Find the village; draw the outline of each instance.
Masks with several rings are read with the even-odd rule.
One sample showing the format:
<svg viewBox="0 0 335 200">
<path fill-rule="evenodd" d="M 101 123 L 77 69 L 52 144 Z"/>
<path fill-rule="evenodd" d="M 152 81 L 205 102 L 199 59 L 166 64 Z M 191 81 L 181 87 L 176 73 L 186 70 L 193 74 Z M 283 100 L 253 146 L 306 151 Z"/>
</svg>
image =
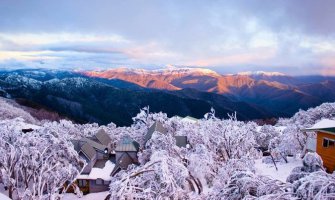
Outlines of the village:
<svg viewBox="0 0 335 200">
<path fill-rule="evenodd" d="M 45 122 L 39 125 L 29 122 L 30 118 L 23 119 L 19 118 L 0 121 L 0 125 L 3 129 L 1 142 L 6 140 L 8 145 L 17 145 L 28 144 L 27 148 L 36 152 L 34 153 L 13 148 L 3 149 L 4 159 L 1 167 L 0 188 L 0 193 L 17 200 L 28 194 L 20 188 L 33 191 L 38 186 L 36 194 L 29 194 L 42 199 L 48 196 L 58 196 L 62 199 L 116 199 L 121 196 L 126 198 L 135 195 L 150 197 L 156 195 L 151 190 L 161 191 L 160 187 L 166 187 L 164 191 L 180 191 L 171 195 L 186 195 L 193 198 L 202 197 L 222 197 L 222 187 L 226 187 L 229 192 L 230 182 L 239 181 L 253 181 L 246 195 L 270 195 L 286 195 L 290 200 L 292 193 L 286 191 L 290 184 L 298 181 L 317 181 L 318 177 L 324 180 L 331 179 L 335 166 L 335 121 L 332 115 L 333 104 L 323 104 L 322 106 L 299 112 L 290 119 L 283 119 L 275 125 L 258 125 L 253 122 L 240 122 L 232 114 L 228 120 L 216 118 L 214 110 L 206 114 L 203 119 L 196 119 L 190 116 L 182 117 L 176 116 L 169 118 L 163 113 L 150 113 L 148 109 L 143 109 L 134 119 L 134 125 L 130 127 L 116 127 L 115 125 L 101 126 L 94 124 L 78 125 L 69 121 L 53 122 Z M 27 156 L 34 158 L 46 170 L 38 171 L 26 171 L 36 178 L 22 177 L 26 165 L 34 167 L 36 163 L 23 159 Z M 260 194 L 256 192 L 260 184 L 269 189 L 269 194 Z M 54 158 L 47 164 L 39 159 L 40 155 L 49 160 L 50 156 Z M 151 188 L 149 194 L 143 193 L 143 188 L 148 187 L 148 183 Z M 49 144 L 53 144 L 55 149 L 42 149 Z M 12 170 L 16 173 L 9 176 L 5 175 L 7 170 Z M 12 184 L 6 180 L 13 177 L 16 182 Z M 21 137 L 29 139 L 28 143 L 20 140 Z M 304 183 L 296 189 L 303 191 Z M 323 117 L 319 117 L 320 110 L 324 112 Z M 238 195 L 230 192 L 224 196 Z M 49 187 L 56 180 L 58 185 Z M 233 179 L 241 176 L 247 179 Z M 6 166 L 17 166 L 11 169 Z M 52 173 L 55 169 L 57 177 Z M 34 185 L 35 180 L 40 184 Z M 13 162 L 6 162 L 14 158 Z M 13 158 L 12 155 L 21 155 Z M 313 175 L 317 177 L 309 179 Z"/>
<path fill-rule="evenodd" d="M 133 140 L 129 137 L 122 138 L 120 142 L 117 143 L 116 147 L 113 146 L 111 139 L 103 129 L 100 129 L 95 135 L 94 137 L 88 138 L 83 138 L 79 140 L 72 141 L 76 150 L 79 154 L 81 158 L 85 160 L 87 164 L 75 182 L 80 189 L 85 194 L 105 191 L 109 191 L 110 178 L 121 170 L 126 170 L 129 165 L 134 164 L 139 165 L 137 153 L 141 151 L 139 143 Z M 144 146 L 151 138 L 153 133 L 155 132 L 166 135 L 167 131 L 160 122 L 155 122 L 149 129 L 145 137 Z M 181 148 L 189 148 L 186 136 L 174 136 L 176 140 L 176 145 Z M 195 123 L 196 119 L 188 117 L 183 119 Z"/>
</svg>

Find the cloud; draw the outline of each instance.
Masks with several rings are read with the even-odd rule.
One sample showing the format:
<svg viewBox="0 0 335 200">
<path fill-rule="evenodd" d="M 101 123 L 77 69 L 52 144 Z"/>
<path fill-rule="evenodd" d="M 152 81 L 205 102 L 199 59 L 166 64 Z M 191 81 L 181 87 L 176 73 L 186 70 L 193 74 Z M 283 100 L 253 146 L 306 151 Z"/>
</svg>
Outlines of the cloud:
<svg viewBox="0 0 335 200">
<path fill-rule="evenodd" d="M 45 66 L 54 65 L 71 67 L 80 65 L 87 68 L 100 67 L 109 67 L 121 65 L 144 66 L 163 66 L 167 64 L 188 65 L 195 65 L 214 68 L 220 71 L 226 71 L 232 66 L 241 70 L 247 67 L 271 71 L 285 69 L 290 69 L 292 74 L 296 70 L 304 68 L 313 74 L 321 68 L 327 69 L 335 63 L 330 59 L 335 56 L 335 13 L 332 9 L 335 5 L 335 1 L 329 0 L 265 1 L 261 0 L 209 1 L 192 0 L 179 1 L 175 0 L 169 1 L 117 1 L 99 0 L 95 1 L 63 0 L 46 2 L 41 0 L 20 1 L 3 0 L 0 5 L 0 60 L 15 60 L 32 65 L 39 62 L 31 62 L 31 60 L 40 60 Z"/>
</svg>

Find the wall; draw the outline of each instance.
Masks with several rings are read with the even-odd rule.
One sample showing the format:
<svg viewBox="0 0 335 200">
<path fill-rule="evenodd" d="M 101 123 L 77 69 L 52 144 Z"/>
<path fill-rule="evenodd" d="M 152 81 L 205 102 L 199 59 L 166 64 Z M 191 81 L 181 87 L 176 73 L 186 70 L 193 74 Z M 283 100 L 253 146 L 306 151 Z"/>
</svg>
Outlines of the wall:
<svg viewBox="0 0 335 200">
<path fill-rule="evenodd" d="M 318 132 L 317 135 L 317 144 L 316 151 L 321 157 L 323 161 L 324 167 L 326 167 L 328 172 L 333 172 L 335 168 L 335 146 L 331 147 L 326 147 L 328 148 L 323 147 L 323 138 L 335 139 L 335 135 L 330 134 L 321 132 Z"/>
<path fill-rule="evenodd" d="M 89 182 L 90 188 L 89 186 L 90 190 L 90 193 L 94 193 L 99 192 L 108 191 L 109 189 L 110 182 L 109 180 L 107 184 L 104 183 L 103 185 L 98 185 L 96 184 L 96 180 L 90 180 L 90 184 Z"/>
</svg>

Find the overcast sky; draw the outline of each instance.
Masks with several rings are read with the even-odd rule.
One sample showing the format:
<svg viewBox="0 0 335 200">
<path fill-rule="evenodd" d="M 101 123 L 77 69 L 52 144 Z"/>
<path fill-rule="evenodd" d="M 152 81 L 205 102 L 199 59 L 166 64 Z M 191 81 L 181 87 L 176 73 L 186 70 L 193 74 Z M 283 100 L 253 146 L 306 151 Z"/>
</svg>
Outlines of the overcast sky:
<svg viewBox="0 0 335 200">
<path fill-rule="evenodd" d="M 277 71 L 295 75 L 318 74 L 335 74 L 335 0 L 270 0 L 235 0 L 231 1 L 201 0 L 167 0 L 145 1 L 135 0 L 131 1 L 123 0 L 112 1 L 66 0 L 0 0 L 0 68 L 40 67 L 47 68 L 92 69 L 102 69 L 123 66 L 143 68 L 161 68 L 167 65 L 199 67 L 209 68 L 222 73 L 234 73 L 242 71 Z"/>
</svg>

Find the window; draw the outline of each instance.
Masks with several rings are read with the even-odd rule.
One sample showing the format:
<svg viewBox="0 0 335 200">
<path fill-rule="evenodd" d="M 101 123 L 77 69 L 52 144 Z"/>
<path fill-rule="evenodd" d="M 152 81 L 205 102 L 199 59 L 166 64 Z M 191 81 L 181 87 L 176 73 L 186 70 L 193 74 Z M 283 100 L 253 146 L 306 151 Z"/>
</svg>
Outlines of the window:
<svg viewBox="0 0 335 200">
<path fill-rule="evenodd" d="M 108 181 L 104 181 L 104 185 L 109 185 L 111 183 Z"/>
<path fill-rule="evenodd" d="M 103 180 L 101 179 L 97 179 L 96 181 L 96 185 L 102 185 L 103 184 Z"/>
<path fill-rule="evenodd" d="M 81 187 L 85 187 L 86 185 L 86 180 L 78 180 L 78 186 Z"/>
<path fill-rule="evenodd" d="M 325 138 L 323 140 L 323 147 L 327 148 L 329 145 L 329 140 Z"/>
<path fill-rule="evenodd" d="M 327 148 L 330 147 L 335 147 L 335 140 L 327 138 L 323 138 L 323 147 Z"/>
</svg>

